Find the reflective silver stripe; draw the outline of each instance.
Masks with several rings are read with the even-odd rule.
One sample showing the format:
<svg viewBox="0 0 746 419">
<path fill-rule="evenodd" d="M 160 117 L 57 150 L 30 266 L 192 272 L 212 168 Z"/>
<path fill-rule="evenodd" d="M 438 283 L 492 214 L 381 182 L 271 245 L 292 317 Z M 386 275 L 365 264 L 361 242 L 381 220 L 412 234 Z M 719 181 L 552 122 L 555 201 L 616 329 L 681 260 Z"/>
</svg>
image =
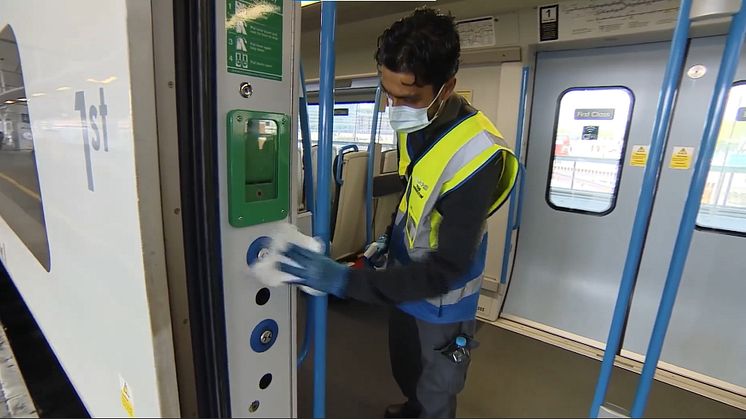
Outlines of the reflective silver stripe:
<svg viewBox="0 0 746 419">
<path fill-rule="evenodd" d="M 428 248 L 415 248 L 413 249 L 408 249 L 408 252 L 409 256 L 412 260 L 419 261 L 424 260 L 428 255 L 429 254 L 433 252 L 434 251 Z"/>
<path fill-rule="evenodd" d="M 494 136 L 487 131 L 482 131 L 475 136 L 461 147 L 451 158 L 443 171 L 436 184 L 423 209 L 414 243 L 414 248 L 430 248 L 431 215 L 438 198 L 440 197 L 440 191 L 444 183 L 453 178 L 456 174 L 460 170 L 485 150 L 491 146 L 497 144 L 498 137 Z"/>
<path fill-rule="evenodd" d="M 397 212 L 395 220 L 395 225 L 397 225 L 404 219 L 405 213 L 399 210 L 397 210 Z"/>
<path fill-rule="evenodd" d="M 450 291 L 447 293 L 435 298 L 427 299 L 427 302 L 435 306 L 456 304 L 463 299 L 480 291 L 482 282 L 482 275 L 480 275 L 466 283 L 464 287 Z"/>
</svg>

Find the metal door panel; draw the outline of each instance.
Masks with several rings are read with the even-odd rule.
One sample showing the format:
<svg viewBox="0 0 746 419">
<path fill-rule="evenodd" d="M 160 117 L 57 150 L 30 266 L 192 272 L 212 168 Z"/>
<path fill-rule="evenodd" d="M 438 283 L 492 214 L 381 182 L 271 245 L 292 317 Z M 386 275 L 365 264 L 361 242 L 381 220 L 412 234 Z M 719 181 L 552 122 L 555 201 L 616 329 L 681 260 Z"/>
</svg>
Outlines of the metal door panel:
<svg viewBox="0 0 746 419">
<path fill-rule="evenodd" d="M 559 211 L 551 208 L 545 198 L 553 145 L 555 118 L 560 94 L 568 88 L 599 86 L 626 86 L 635 95 L 627 146 L 649 143 L 658 92 L 666 62 L 669 43 L 655 43 L 640 45 L 586 50 L 539 53 L 528 147 L 524 215 L 518 243 L 516 265 L 506 299 L 504 314 L 532 321 L 600 342 L 606 339 L 628 243 L 643 171 L 628 167 L 629 151 L 622 157 L 622 172 L 615 208 L 605 216 Z"/>
<path fill-rule="evenodd" d="M 746 369 L 740 367 L 746 354 L 746 277 L 746 238 L 709 231 L 700 230 L 695 233 L 662 354 L 662 361 L 746 388 Z M 693 169 L 683 170 L 671 169 L 669 165 L 674 146 L 695 147 L 695 156 L 699 149 L 705 120 L 725 41 L 723 37 L 692 39 L 686 69 L 698 64 L 706 65 L 708 71 L 703 78 L 693 79 L 684 74 L 671 129 L 654 209 L 624 341 L 624 349 L 642 355 L 646 350 L 660 299 Z M 736 80 L 746 80 L 746 67 L 742 56 Z"/>
</svg>

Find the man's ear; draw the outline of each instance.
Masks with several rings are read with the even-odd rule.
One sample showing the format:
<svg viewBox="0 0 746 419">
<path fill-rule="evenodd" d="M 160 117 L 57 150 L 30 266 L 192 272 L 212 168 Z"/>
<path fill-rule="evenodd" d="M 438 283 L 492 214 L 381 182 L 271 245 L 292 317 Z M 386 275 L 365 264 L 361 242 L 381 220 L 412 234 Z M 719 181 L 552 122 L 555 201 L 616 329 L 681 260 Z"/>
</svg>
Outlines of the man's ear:
<svg viewBox="0 0 746 419">
<path fill-rule="evenodd" d="M 453 92 L 455 89 L 456 84 L 457 80 L 454 76 L 444 84 L 443 90 L 442 97 L 445 98 L 449 97 Z"/>
</svg>

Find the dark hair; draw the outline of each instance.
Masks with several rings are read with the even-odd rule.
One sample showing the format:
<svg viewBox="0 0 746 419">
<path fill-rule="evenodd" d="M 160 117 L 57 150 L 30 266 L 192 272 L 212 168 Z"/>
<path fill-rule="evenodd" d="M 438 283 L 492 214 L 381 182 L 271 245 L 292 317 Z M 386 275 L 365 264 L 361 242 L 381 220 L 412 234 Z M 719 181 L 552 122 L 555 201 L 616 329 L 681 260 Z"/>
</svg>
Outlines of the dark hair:
<svg viewBox="0 0 746 419">
<path fill-rule="evenodd" d="M 420 86 L 432 84 L 435 92 L 456 74 L 459 65 L 460 49 L 460 39 L 456 27 L 454 18 L 451 14 L 445 15 L 436 10 L 426 7 L 417 9 L 410 15 L 396 22 L 386 29 L 378 39 L 378 46 L 375 56 L 378 66 L 384 66 L 393 72 L 412 72 L 415 76 L 415 83 Z"/>
</svg>

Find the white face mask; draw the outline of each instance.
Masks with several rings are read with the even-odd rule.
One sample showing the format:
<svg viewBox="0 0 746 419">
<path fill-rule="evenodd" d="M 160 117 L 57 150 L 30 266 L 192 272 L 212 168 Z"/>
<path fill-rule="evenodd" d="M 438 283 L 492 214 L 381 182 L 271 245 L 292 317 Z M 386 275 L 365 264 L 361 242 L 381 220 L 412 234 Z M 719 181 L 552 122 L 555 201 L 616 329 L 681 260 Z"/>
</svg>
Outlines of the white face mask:
<svg viewBox="0 0 746 419">
<path fill-rule="evenodd" d="M 435 102 L 442 92 L 445 85 L 443 85 L 431 103 L 426 108 L 413 108 L 406 106 L 392 106 L 390 97 L 389 100 L 388 113 L 390 125 L 396 132 L 407 133 L 411 133 L 422 129 L 426 127 L 437 117 L 444 102 L 442 102 L 438 110 L 432 119 L 428 119 L 428 110 Z"/>
</svg>

